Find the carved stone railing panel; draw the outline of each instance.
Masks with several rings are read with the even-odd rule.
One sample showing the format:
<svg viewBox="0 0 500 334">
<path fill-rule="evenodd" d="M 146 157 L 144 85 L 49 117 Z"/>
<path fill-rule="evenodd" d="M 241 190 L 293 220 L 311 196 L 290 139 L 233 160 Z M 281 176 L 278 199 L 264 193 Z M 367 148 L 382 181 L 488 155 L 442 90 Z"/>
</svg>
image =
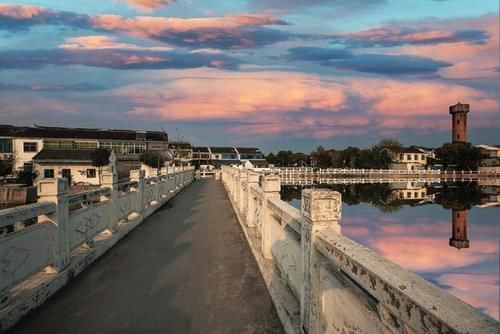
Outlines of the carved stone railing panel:
<svg viewBox="0 0 500 334">
<path fill-rule="evenodd" d="M 136 199 L 136 194 L 132 192 L 133 193 L 128 193 L 125 195 L 119 197 L 116 204 L 116 219 L 119 220 L 125 219 L 131 214 L 135 211 L 135 206 L 134 202 L 138 199 Z"/>
<path fill-rule="evenodd" d="M 80 210 L 72 214 L 69 218 L 69 244 L 71 250 L 79 247 L 85 242 L 89 241 L 107 228 L 109 219 L 110 206 L 108 202 L 100 202 L 88 208 Z"/>
<path fill-rule="evenodd" d="M 70 196 L 68 196 L 68 204 L 70 207 L 81 203 L 92 202 L 98 199 L 102 196 L 109 196 L 111 192 L 111 189 L 107 188 L 100 188 L 98 189 L 84 192 L 80 193 Z"/>
<path fill-rule="evenodd" d="M 54 249 L 55 243 L 55 234 L 56 226 L 49 222 L 42 222 L 26 228 L 18 232 L 13 233 L 5 237 L 0 237 L 0 291 L 1 291 L 19 282 L 46 267 L 53 264 L 55 259 Z"/>
</svg>

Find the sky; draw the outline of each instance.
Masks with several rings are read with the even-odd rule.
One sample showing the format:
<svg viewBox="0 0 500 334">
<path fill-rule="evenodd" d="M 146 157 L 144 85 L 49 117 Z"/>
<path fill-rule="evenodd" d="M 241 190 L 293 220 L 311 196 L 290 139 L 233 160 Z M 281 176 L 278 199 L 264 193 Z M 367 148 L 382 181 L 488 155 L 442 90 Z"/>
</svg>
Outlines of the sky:
<svg viewBox="0 0 500 334">
<path fill-rule="evenodd" d="M 267 152 L 285 149 L 308 152 L 320 144 L 328 148 L 343 148 L 350 145 L 368 147 L 385 138 L 396 138 L 406 145 L 440 146 L 451 138 L 451 118 L 447 108 L 457 102 L 470 103 L 469 140 L 474 144 L 499 144 L 500 123 L 499 4 L 496 0 L 102 0 L 35 0 L 18 2 L 0 2 L 0 124 L 41 125 L 116 129 L 166 130 L 171 138 L 187 140 L 196 145 L 257 146 Z"/>
</svg>

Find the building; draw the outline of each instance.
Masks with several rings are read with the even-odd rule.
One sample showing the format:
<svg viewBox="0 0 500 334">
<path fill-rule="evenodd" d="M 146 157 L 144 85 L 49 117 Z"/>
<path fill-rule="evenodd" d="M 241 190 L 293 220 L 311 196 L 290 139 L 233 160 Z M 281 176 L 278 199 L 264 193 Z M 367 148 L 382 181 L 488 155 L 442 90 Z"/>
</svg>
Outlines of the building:
<svg viewBox="0 0 500 334">
<path fill-rule="evenodd" d="M 390 166 L 391 169 L 402 170 L 422 170 L 426 168 L 427 162 L 427 155 L 428 154 L 417 148 L 412 147 L 408 148 L 403 148 L 394 154 L 393 161 Z"/>
<path fill-rule="evenodd" d="M 139 157 L 142 153 L 148 150 L 163 152 L 168 155 L 168 135 L 161 131 L 145 131 L 123 130 L 76 128 L 34 126 L 35 127 L 4 125 L 0 125 L 0 157 L 14 157 L 14 169 L 18 170 L 27 164 L 32 164 L 32 158 L 44 149 L 51 150 L 93 150 L 99 147 L 111 149 L 116 153 L 118 170 L 125 173 L 132 169 L 140 169 Z"/>
<path fill-rule="evenodd" d="M 463 142 L 467 142 L 467 114 L 470 110 L 470 104 L 461 104 L 460 102 L 455 105 L 449 107 L 449 111 L 452 116 L 452 143 Z"/>
<path fill-rule="evenodd" d="M 204 165 L 206 166 L 211 165 L 211 153 L 209 147 L 192 147 L 193 152 L 192 161 L 192 165 L 197 166 L 195 167 L 199 168 Z"/>
<path fill-rule="evenodd" d="M 390 183 L 391 195 L 392 199 L 397 200 L 403 200 L 407 201 L 412 200 L 422 201 L 428 198 L 427 192 L 427 188 L 425 184 L 421 182 L 407 181 L 409 182 L 404 182 Z"/>
<path fill-rule="evenodd" d="M 193 149 L 191 144 L 187 142 L 170 142 L 168 146 L 173 159 L 173 163 L 178 166 L 186 166 L 191 165 L 193 158 Z"/>
<path fill-rule="evenodd" d="M 267 167 L 268 165 L 267 160 L 266 160 L 264 155 L 259 148 L 254 148 L 236 147 L 235 150 L 236 150 L 238 154 L 238 158 L 242 164 L 249 162 L 252 166 L 257 167 Z"/>
<path fill-rule="evenodd" d="M 38 174 L 35 183 L 42 179 L 63 177 L 67 179 L 70 186 L 77 185 L 100 185 L 101 172 L 108 170 L 108 166 L 104 166 L 100 168 L 93 166 L 91 156 L 92 150 L 56 150 L 44 148 L 31 159 L 35 170 Z M 113 151 L 110 151 L 110 160 L 116 160 Z"/>
<path fill-rule="evenodd" d="M 452 236 L 449 240 L 449 245 L 458 249 L 469 248 L 470 244 L 469 240 L 467 238 L 467 210 L 458 210 L 452 209 Z"/>
<path fill-rule="evenodd" d="M 221 167 L 219 166 L 227 165 L 240 164 L 239 155 L 234 147 L 209 147 L 211 155 L 211 160 L 212 164 L 216 167 Z"/>
</svg>

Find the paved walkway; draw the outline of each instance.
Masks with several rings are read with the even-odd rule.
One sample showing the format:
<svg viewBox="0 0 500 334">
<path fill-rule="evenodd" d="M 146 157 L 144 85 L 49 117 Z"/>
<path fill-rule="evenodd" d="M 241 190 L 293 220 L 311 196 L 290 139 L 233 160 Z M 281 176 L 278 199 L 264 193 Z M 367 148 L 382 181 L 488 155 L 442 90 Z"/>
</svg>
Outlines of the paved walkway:
<svg viewBox="0 0 500 334">
<path fill-rule="evenodd" d="M 221 183 L 209 180 L 195 182 L 134 230 L 95 264 L 89 268 L 42 306 L 30 314 L 13 329 L 12 333 L 176 333 L 282 333 L 282 329 L 264 282 Z"/>
</svg>

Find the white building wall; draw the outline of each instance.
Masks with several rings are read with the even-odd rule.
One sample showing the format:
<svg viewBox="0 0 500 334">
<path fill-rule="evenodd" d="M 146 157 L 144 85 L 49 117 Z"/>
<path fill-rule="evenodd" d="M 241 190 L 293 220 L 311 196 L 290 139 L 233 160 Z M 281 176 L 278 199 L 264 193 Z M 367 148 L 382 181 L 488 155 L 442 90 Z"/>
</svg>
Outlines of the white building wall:
<svg viewBox="0 0 500 334">
<path fill-rule="evenodd" d="M 62 177 L 62 169 L 71 169 L 71 180 L 72 184 L 76 184 L 81 183 L 85 185 L 99 185 L 99 168 L 91 165 L 92 164 L 68 164 L 46 163 L 35 163 L 35 169 L 38 173 L 36 181 L 37 182 L 40 180 L 44 179 L 44 169 L 54 169 L 54 178 Z M 87 177 L 87 169 L 96 169 L 96 178 L 91 178 Z M 102 167 L 102 172 L 108 169 L 106 166 Z"/>
<path fill-rule="evenodd" d="M 21 169 L 26 162 L 30 162 L 37 153 L 43 149 L 43 139 L 18 138 L 13 138 L 13 148 L 15 161 L 14 164 L 14 169 L 16 170 Z M 24 152 L 24 142 L 37 143 L 37 148 L 36 152 Z"/>
</svg>

